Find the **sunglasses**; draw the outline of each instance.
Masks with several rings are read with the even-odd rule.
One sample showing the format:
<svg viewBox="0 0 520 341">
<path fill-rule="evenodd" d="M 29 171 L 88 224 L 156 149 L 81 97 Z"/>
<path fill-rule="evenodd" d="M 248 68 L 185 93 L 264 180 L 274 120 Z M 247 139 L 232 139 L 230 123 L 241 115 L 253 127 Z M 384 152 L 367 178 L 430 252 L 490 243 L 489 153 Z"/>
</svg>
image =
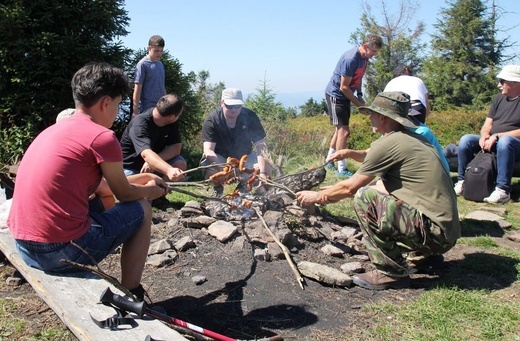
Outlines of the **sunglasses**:
<svg viewBox="0 0 520 341">
<path fill-rule="evenodd" d="M 238 109 L 242 108 L 242 105 L 228 105 L 224 103 L 224 106 L 229 110 Z"/>
<path fill-rule="evenodd" d="M 506 83 L 512 84 L 519 83 L 515 81 L 510 81 L 502 79 L 498 79 L 499 84 L 502 85 Z"/>
</svg>

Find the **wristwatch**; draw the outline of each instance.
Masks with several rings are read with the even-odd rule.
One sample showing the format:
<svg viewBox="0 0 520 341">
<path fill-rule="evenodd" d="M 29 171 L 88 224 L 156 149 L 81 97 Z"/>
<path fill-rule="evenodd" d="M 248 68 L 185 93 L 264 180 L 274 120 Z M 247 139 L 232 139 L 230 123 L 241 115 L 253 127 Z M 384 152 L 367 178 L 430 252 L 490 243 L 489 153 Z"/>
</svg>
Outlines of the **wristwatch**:
<svg viewBox="0 0 520 341">
<path fill-rule="evenodd" d="M 360 95 L 362 98 L 363 94 L 363 93 L 358 91 L 357 94 L 358 98 Z"/>
<path fill-rule="evenodd" d="M 496 139 L 497 142 L 499 140 L 499 136 L 498 133 L 495 133 L 491 135 L 494 136 Z"/>
</svg>

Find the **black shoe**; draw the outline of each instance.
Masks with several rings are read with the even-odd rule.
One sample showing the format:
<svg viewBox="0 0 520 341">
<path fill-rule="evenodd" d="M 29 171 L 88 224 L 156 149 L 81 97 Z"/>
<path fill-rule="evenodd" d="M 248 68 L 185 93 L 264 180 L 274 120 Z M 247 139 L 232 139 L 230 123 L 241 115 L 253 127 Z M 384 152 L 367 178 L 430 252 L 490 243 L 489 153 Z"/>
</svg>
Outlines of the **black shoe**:
<svg viewBox="0 0 520 341">
<path fill-rule="evenodd" d="M 145 290 L 141 284 L 139 284 L 139 286 L 133 289 L 129 290 L 136 298 L 138 302 L 140 302 L 144 301 L 145 295 L 148 297 L 148 296 Z"/>
</svg>

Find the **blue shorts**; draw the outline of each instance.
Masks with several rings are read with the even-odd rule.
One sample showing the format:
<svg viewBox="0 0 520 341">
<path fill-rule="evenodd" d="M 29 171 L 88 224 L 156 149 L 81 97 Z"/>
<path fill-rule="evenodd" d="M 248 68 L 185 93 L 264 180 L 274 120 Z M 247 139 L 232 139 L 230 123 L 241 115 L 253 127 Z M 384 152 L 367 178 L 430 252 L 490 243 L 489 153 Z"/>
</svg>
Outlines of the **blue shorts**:
<svg viewBox="0 0 520 341">
<path fill-rule="evenodd" d="M 61 258 L 85 265 L 96 265 L 92 262 L 91 256 L 97 264 L 133 235 L 143 223 L 144 217 L 144 209 L 138 201 L 117 204 L 109 210 L 99 213 L 90 211 L 92 223 L 88 231 L 82 236 L 72 242 L 58 243 L 44 243 L 20 240 L 16 240 L 16 245 L 22 259 L 30 266 L 45 271 L 61 273 L 68 272 L 78 272 L 79 268 L 60 262 Z M 87 254 L 74 245 L 75 243 L 85 250 Z"/>
</svg>

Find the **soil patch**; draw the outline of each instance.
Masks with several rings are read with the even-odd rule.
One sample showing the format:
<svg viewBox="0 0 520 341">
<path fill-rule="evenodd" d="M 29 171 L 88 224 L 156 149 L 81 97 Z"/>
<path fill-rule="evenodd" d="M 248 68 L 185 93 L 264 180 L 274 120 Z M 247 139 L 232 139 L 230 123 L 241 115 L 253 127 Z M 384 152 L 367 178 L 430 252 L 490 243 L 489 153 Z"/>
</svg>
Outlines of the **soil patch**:
<svg viewBox="0 0 520 341">
<path fill-rule="evenodd" d="M 160 268 L 147 266 L 143 278 L 143 284 L 154 303 L 163 307 L 167 314 L 230 337 L 241 339 L 252 339 L 280 335 L 286 340 L 339 340 L 345 338 L 344 330 L 366 329 L 370 324 L 370 314 L 363 308 L 368 304 L 383 302 L 398 304 L 412 300 L 425 291 L 443 283 L 443 278 L 456 270 L 466 257 L 482 255 L 483 249 L 464 245 L 457 245 L 445 255 L 444 263 L 413 275 L 411 288 L 402 290 L 370 291 L 354 286 L 347 288 L 327 286 L 305 277 L 305 290 L 301 289 L 286 260 L 263 261 L 255 259 L 253 253 L 260 245 L 250 243 L 240 230 L 232 240 L 223 243 L 208 234 L 207 230 L 178 227 L 165 232 L 164 223 L 170 219 L 170 213 L 159 210 L 154 213 L 154 239 L 161 239 L 164 232 L 179 239 L 188 235 L 195 241 L 196 247 L 180 253 L 173 264 Z M 2 277 L 0 285 L 0 298 L 5 300 L 4 308 L 8 317 L 15 317 L 28 321 L 24 330 L 9 330 L 4 327 L 0 328 L 0 337 L 24 339 L 31 338 L 49 327 L 65 329 L 60 320 L 33 291 L 29 284 L 23 283 L 18 286 L 8 286 L 5 280 L 16 272 L 5 260 L 0 266 Z M 355 260 L 349 255 L 342 257 L 327 256 L 320 251 L 321 247 L 331 241 L 324 239 L 316 242 L 305 241 L 301 247 L 291 249 L 292 258 L 297 263 L 304 260 L 330 266 L 337 269 L 344 263 Z M 99 265 L 102 269 L 114 275 L 110 269 L 118 269 L 119 254 L 115 254 Z M 518 245 L 501 237 L 496 237 L 497 242 L 518 249 Z M 195 284 L 193 276 L 203 276 L 208 280 L 201 284 Z M 74 338 L 72 334 L 65 334 L 64 339 Z M 368 271 L 371 267 L 369 262 L 364 262 Z M 488 286 L 496 290 L 496 283 Z M 152 337 L 160 338 L 160 334 Z"/>
</svg>

